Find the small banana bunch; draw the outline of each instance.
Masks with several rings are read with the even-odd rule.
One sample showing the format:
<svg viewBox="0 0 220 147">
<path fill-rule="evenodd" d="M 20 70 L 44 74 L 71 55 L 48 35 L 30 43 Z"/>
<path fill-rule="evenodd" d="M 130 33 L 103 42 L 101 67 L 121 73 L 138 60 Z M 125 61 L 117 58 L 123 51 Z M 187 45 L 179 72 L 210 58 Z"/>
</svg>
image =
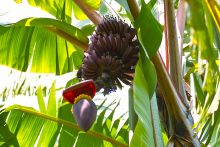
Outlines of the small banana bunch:
<svg viewBox="0 0 220 147">
<path fill-rule="evenodd" d="M 131 85 L 133 79 L 132 75 L 134 72 L 136 64 L 138 60 L 138 54 L 139 50 L 137 38 L 135 29 L 131 28 L 128 24 L 121 20 L 113 17 L 108 17 L 103 19 L 103 22 L 97 25 L 96 29 L 90 39 L 90 43 L 89 48 L 84 57 L 83 63 L 78 72 L 78 78 L 85 80 L 92 79 L 95 83 L 97 91 L 103 88 L 104 89 L 103 93 L 107 94 L 117 89 L 117 87 L 122 88 L 121 82 L 128 85 Z"/>
</svg>

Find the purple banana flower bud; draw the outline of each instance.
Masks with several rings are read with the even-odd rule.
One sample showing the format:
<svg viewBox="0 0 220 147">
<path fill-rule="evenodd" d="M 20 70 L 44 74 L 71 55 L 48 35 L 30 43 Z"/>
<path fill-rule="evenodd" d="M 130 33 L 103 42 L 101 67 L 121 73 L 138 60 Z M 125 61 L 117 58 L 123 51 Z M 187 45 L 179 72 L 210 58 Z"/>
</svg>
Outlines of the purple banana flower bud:
<svg viewBox="0 0 220 147">
<path fill-rule="evenodd" d="M 93 101 L 86 99 L 81 99 L 80 101 L 73 105 L 73 114 L 77 122 L 77 123 L 82 130 L 86 131 L 90 130 L 89 129 L 92 125 L 96 119 L 97 111 L 97 109 L 95 103 Z"/>
<path fill-rule="evenodd" d="M 96 92 L 96 88 L 94 84 L 93 80 L 87 80 L 85 81 L 79 82 L 79 83 L 72 86 L 68 88 L 63 91 L 63 96 L 65 100 L 72 104 L 73 104 L 73 114 L 80 128 L 85 131 L 88 131 L 96 119 L 97 111 L 96 105 L 95 104 L 92 100 Z"/>
</svg>

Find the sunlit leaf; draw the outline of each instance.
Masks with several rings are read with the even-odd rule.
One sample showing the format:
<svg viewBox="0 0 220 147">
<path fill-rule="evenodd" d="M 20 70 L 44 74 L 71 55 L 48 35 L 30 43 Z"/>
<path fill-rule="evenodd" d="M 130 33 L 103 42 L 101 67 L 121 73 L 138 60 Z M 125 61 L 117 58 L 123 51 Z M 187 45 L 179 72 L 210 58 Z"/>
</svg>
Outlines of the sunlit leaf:
<svg viewBox="0 0 220 147">
<path fill-rule="evenodd" d="M 88 19 L 86 15 L 79 7 L 74 1 L 73 4 L 73 8 L 74 14 L 76 18 L 76 19 L 81 20 L 83 20 Z"/>
<path fill-rule="evenodd" d="M 59 115 L 57 114 L 58 110 L 58 105 L 56 97 L 55 83 L 53 83 L 50 89 L 50 93 L 47 106 L 47 113 L 50 115 L 55 116 Z"/>
<path fill-rule="evenodd" d="M 37 92 L 36 92 L 38 100 L 38 104 L 40 109 L 40 112 L 45 113 L 46 113 L 47 109 L 46 111 L 45 101 L 44 100 L 42 90 L 40 85 L 37 89 Z"/>
<path fill-rule="evenodd" d="M 39 27 L 57 29 L 61 30 L 77 40 L 82 42 L 83 43 L 88 43 L 88 39 L 83 33 L 81 30 L 71 25 L 64 22 L 59 21 L 54 19 L 46 18 L 26 18 L 28 19 L 24 19 L 16 23 L 15 26 L 35 26 Z"/>
<path fill-rule="evenodd" d="M 67 126 L 63 125 L 62 124 L 62 128 L 60 130 L 60 137 L 59 142 L 58 142 L 60 146 L 73 146 L 76 140 L 78 135 L 78 131 L 71 128 Z M 72 105 L 68 105 L 70 104 L 63 106 L 59 109 L 59 118 L 66 120 L 73 123 L 76 123 L 76 120 L 75 122 L 72 112 L 71 114 Z"/>
<path fill-rule="evenodd" d="M 28 0 L 28 3 L 32 6 L 39 7 L 43 10 L 48 12 L 57 18 L 57 19 L 66 21 L 67 23 L 71 23 L 73 5 L 73 1 L 71 0 L 46 0 L 48 1 L 40 0 Z M 22 1 L 24 0 L 20 0 L 20 2 Z"/>
<path fill-rule="evenodd" d="M 139 40 L 143 47 L 144 48 L 140 47 L 140 58 L 137 65 L 135 70 L 134 87 L 134 107 L 139 119 L 137 125 L 135 129 L 134 135 L 131 141 L 131 146 L 159 146 L 163 145 L 161 130 L 157 129 L 159 125 L 156 121 L 152 121 L 156 118 L 159 119 L 158 113 L 158 109 L 154 109 L 155 116 L 152 115 L 152 111 L 154 110 L 150 108 L 155 106 L 151 105 L 152 98 L 154 91 L 156 87 L 156 72 L 153 65 L 149 60 L 149 56 L 152 57 L 157 51 L 159 47 L 162 37 L 162 27 L 154 17 L 151 12 L 150 7 L 142 1 L 142 6 L 141 11 L 135 23 L 135 25 L 138 30 L 138 34 Z M 155 139 L 153 135 L 157 134 L 159 138 Z M 145 19 L 149 20 L 149 23 L 146 23 Z"/>
<path fill-rule="evenodd" d="M 144 48 L 147 52 L 149 57 L 152 57 L 157 51 L 160 45 L 162 38 L 162 33 L 163 29 L 159 22 L 156 20 L 151 11 L 150 7 L 143 2 L 142 1 L 142 5 L 140 13 L 136 21 L 135 20 L 135 25 L 137 29 L 140 43 L 144 46 Z"/>
<path fill-rule="evenodd" d="M 81 30 L 83 34 L 87 36 L 92 35 L 93 31 L 94 33 L 95 27 L 94 25 L 86 25 L 82 27 Z"/>
<path fill-rule="evenodd" d="M 1 113 L 0 116 L 0 143 L 1 141 L 0 145 L 3 146 L 17 146 L 19 145 L 16 137 L 16 134 L 10 130 L 8 126 L 5 121 L 7 117 L 8 113 Z"/>
<path fill-rule="evenodd" d="M 197 77 L 194 73 L 193 75 L 194 83 L 197 96 L 198 100 L 199 101 L 201 106 L 203 106 L 205 102 L 205 96 L 202 89 L 201 83 L 199 82 L 198 75 Z"/>
<path fill-rule="evenodd" d="M 53 33 L 48 31 L 46 28 L 60 29 L 62 31 L 67 33 L 76 40 L 86 44 L 88 43 L 88 40 L 79 29 L 65 23 L 60 22 L 56 20 L 45 18 L 34 19 L 33 17 L 29 19 L 25 19 L 12 26 L 8 27 L 0 27 L 0 29 L 4 33 L 0 34 L 0 38 L 1 44 L 0 51 L 2 58 L 0 58 L 0 63 L 14 68 L 20 70 L 25 71 L 28 69 L 33 72 L 37 72 L 62 74 L 71 71 L 79 66 L 82 62 L 83 52 L 67 41 Z"/>
<path fill-rule="evenodd" d="M 28 3 L 33 6 L 38 7 L 39 7 L 43 10 L 48 12 L 54 16 L 58 19 L 60 20 L 64 20 L 69 23 L 71 23 L 72 13 L 72 9 L 74 12 L 74 14 L 77 19 L 82 20 L 87 19 L 87 17 L 81 9 L 77 6 L 73 0 L 46 0 L 48 1 L 40 0 L 28 0 Z M 82 0 L 82 2 L 86 4 L 91 9 L 97 10 L 100 6 L 101 4 L 101 0 Z M 22 0 L 18 1 L 21 2 Z"/>
<path fill-rule="evenodd" d="M 73 9 L 75 17 L 79 20 L 83 20 L 87 19 L 87 16 L 86 15 L 79 7 L 74 1 L 73 3 Z M 101 0 L 83 0 L 80 2 L 84 3 L 91 9 L 97 10 L 101 5 Z"/>
</svg>

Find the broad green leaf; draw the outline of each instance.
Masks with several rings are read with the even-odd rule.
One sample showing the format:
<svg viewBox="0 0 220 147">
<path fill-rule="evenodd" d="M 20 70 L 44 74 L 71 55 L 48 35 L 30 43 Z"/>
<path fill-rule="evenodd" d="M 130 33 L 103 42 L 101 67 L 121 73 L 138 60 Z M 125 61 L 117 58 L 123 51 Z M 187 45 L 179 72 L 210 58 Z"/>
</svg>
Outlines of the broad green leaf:
<svg viewBox="0 0 220 147">
<path fill-rule="evenodd" d="M 48 146 L 50 142 L 53 137 L 54 133 L 55 134 L 58 127 L 58 124 L 55 122 L 47 121 L 44 123 L 44 127 L 43 125 L 40 136 L 38 143 L 38 146 Z"/>
<path fill-rule="evenodd" d="M 83 132 L 79 133 L 79 135 L 76 143 L 78 144 L 76 145 L 83 146 L 87 146 L 85 145 L 89 144 L 93 146 L 104 146 L 104 141 L 97 138 L 95 138 L 91 136 L 88 136 L 84 133 Z M 93 124 L 92 130 L 95 130 L 97 132 L 104 133 L 104 134 L 108 133 L 107 135 L 109 135 L 109 133 L 108 129 L 107 132 L 105 131 L 104 126 L 105 122 L 104 124 L 106 111 L 109 109 L 107 108 L 113 104 L 114 103 L 110 103 L 105 109 L 101 111 L 101 112 L 98 116 L 97 120 L 96 120 L 95 124 Z M 110 147 L 112 146 L 111 144 Z"/>
<path fill-rule="evenodd" d="M 75 130 L 67 126 L 63 125 L 62 126 L 59 133 L 60 137 L 58 142 L 60 147 L 70 147 L 74 146 L 74 144 L 77 138 L 78 134 L 78 130 Z M 68 121 L 76 124 L 76 122 L 72 113 L 72 106 L 71 104 L 68 104 L 64 105 L 59 108 L 58 117 L 61 119 L 66 120 Z M 75 78 L 71 80 L 66 84 L 66 88 L 77 83 L 79 79 Z"/>
<path fill-rule="evenodd" d="M 101 0 L 83 0 L 88 6 L 95 10 L 98 10 L 101 4 Z"/>
<path fill-rule="evenodd" d="M 94 33 L 95 27 L 96 26 L 92 25 L 88 24 L 90 25 L 86 25 L 81 28 L 81 32 L 82 31 L 84 35 L 88 36 L 92 35 L 93 31 Z"/>
<path fill-rule="evenodd" d="M 215 123 L 213 126 L 213 131 L 212 136 L 210 133 L 209 136 L 211 136 L 210 143 L 211 141 L 211 145 L 212 143 L 214 147 L 215 146 L 219 145 L 220 141 L 220 107 L 218 107 L 218 111 L 216 112 L 214 121 Z"/>
<path fill-rule="evenodd" d="M 17 146 L 19 145 L 16 137 L 16 134 L 11 131 L 5 121 L 7 117 L 8 113 L 4 113 L 6 112 L 0 114 L 0 143 L 1 141 L 0 145 L 3 146 Z"/>
<path fill-rule="evenodd" d="M 58 29 L 63 31 L 64 32 L 68 34 L 73 38 L 80 42 L 88 44 L 88 39 L 81 30 L 71 25 L 64 22 L 59 21 L 54 19 L 46 18 L 26 18 L 28 19 L 24 19 L 16 23 L 15 26 L 34 26 L 46 28 Z"/>
<path fill-rule="evenodd" d="M 50 93 L 47 106 L 47 114 L 54 116 L 58 116 L 58 106 L 56 98 L 56 97 L 55 82 L 54 82 L 51 87 L 50 89 Z"/>
<path fill-rule="evenodd" d="M 21 146 L 34 146 L 37 142 L 42 145 L 48 146 L 49 143 L 54 134 L 54 128 L 53 130 L 54 125 L 57 126 L 57 123 L 49 121 L 43 117 L 42 113 L 38 113 L 38 112 L 31 108 L 21 106 L 17 105 L 13 105 L 15 106 L 8 107 L 6 111 L 12 110 L 12 111 L 10 111 L 6 124 L 7 123 L 11 131 L 13 132 L 13 128 L 15 128 L 16 136 L 20 147 Z M 17 110 L 13 110 L 14 109 L 19 109 Z M 37 116 L 34 114 L 38 114 Z"/>
<path fill-rule="evenodd" d="M 28 29 L 17 27 L 19 28 L 11 27 L 5 27 L 1 26 L 0 28 L 2 32 L 5 32 L 1 34 L 0 35 L 0 43 L 1 41 L 0 52 L 1 56 L 0 61 L 1 64 L 9 66 L 13 68 L 18 69 L 25 71 L 27 69 L 30 58 L 29 53 L 31 53 L 33 49 L 30 49 L 30 43 L 31 37 L 30 37 L 33 33 L 34 28 L 26 28 Z M 22 59 L 23 57 L 23 61 Z"/>
<path fill-rule="evenodd" d="M 129 131 L 128 118 L 127 121 L 125 121 L 121 128 L 119 126 L 117 130 L 117 135 L 116 140 L 121 141 L 119 142 L 123 142 L 127 144 L 128 144 L 129 136 L 129 132 L 128 134 Z M 118 121 L 120 121 L 121 118 L 118 118 L 115 122 L 114 126 L 115 125 L 117 125 Z M 117 127 L 116 126 L 114 127 L 113 128 L 113 129 Z"/>
<path fill-rule="evenodd" d="M 140 147 L 149 146 L 155 146 L 154 134 L 153 129 L 151 114 L 150 107 L 150 102 L 149 93 L 147 89 L 148 85 L 145 79 L 144 75 L 146 74 L 141 67 L 140 63 L 140 59 L 137 65 L 135 73 L 134 82 L 134 107 L 139 119 L 134 132 L 134 135 L 131 141 L 131 147 L 140 146 Z"/>
<path fill-rule="evenodd" d="M 86 145 L 95 146 L 93 147 L 98 146 L 103 147 L 103 141 L 99 139 L 92 136 L 87 136 L 84 132 L 80 132 L 78 135 L 78 137 L 76 141 L 76 145 L 81 146 L 88 146 Z"/>
<path fill-rule="evenodd" d="M 28 114 L 27 114 L 23 116 L 20 121 L 21 121 L 21 124 L 18 131 L 17 136 L 18 141 L 20 146 L 34 146 L 35 143 L 37 139 L 40 134 L 42 126 L 43 126 L 44 120 L 37 118 L 32 115 Z"/>
<path fill-rule="evenodd" d="M 103 109 L 99 115 L 99 116 L 96 120 L 96 122 L 93 127 L 94 127 L 94 130 L 99 131 L 101 132 L 102 130 L 103 129 L 99 126 L 102 126 L 105 118 L 106 111 L 107 111 L 109 107 L 113 105 L 115 101 L 114 101 L 108 105 Z M 101 109 L 101 107 L 98 107 L 98 109 Z M 102 103 L 101 106 L 105 104 L 103 103 Z"/>
<path fill-rule="evenodd" d="M 72 9 L 74 12 L 74 14 L 77 19 L 82 20 L 87 19 L 87 17 L 79 7 L 75 4 L 74 0 L 46 0 L 48 1 L 42 0 L 28 0 L 29 4 L 36 7 L 40 7 L 43 10 L 48 12 L 57 18 L 57 19 L 66 21 L 67 23 L 71 23 L 72 13 Z M 91 9 L 98 10 L 101 4 L 101 0 L 82 0 L 78 2 L 82 2 L 86 4 Z M 19 0 L 21 1 L 23 0 Z"/>
<path fill-rule="evenodd" d="M 49 141 L 48 147 L 49 146 L 56 146 L 57 145 L 57 141 L 60 134 L 60 132 L 62 125 L 60 124 L 58 124 L 56 128 L 56 130 L 54 134 L 50 140 Z"/>
<path fill-rule="evenodd" d="M 59 144 L 61 147 L 66 147 L 64 146 L 72 147 L 74 144 L 76 140 L 78 135 L 78 131 L 71 128 L 67 126 L 63 125 L 62 126 L 62 127 L 60 131 L 60 135 Z M 72 107 L 72 105 L 68 104 L 63 106 L 59 109 L 59 118 L 66 120 L 73 123 L 77 123 L 76 122 L 74 119 L 73 115 L 71 111 Z"/>
<path fill-rule="evenodd" d="M 20 123 L 19 122 L 22 116 L 22 113 L 17 111 L 12 111 L 7 115 L 9 115 L 7 121 L 8 126 L 11 132 L 16 133 L 17 126 L 18 127 L 20 127 Z"/>
<path fill-rule="evenodd" d="M 19 144 L 21 146 L 27 145 L 28 146 L 34 146 L 40 132 L 41 128 L 43 124 L 43 120 L 39 119 L 37 119 L 30 114 L 26 114 L 25 116 L 22 112 L 12 109 L 15 108 L 17 108 L 17 105 L 15 105 L 8 108 L 10 111 L 11 109 L 13 110 L 9 112 L 8 116 L 6 123 L 8 126 L 11 132 L 15 133 Z M 32 109 L 30 108 L 30 110 L 34 110 Z"/>
<path fill-rule="evenodd" d="M 157 98 L 155 94 L 154 94 L 152 99 L 151 100 L 151 111 L 153 123 L 153 127 L 155 135 L 154 134 L 156 142 L 156 143 L 158 147 L 161 146 L 161 147 L 165 145 L 164 144 L 163 142 L 164 142 L 162 138 L 162 133 L 160 121 L 159 115 L 157 102 Z"/>
<path fill-rule="evenodd" d="M 199 101 L 201 106 L 204 106 L 205 100 L 205 96 L 203 92 L 201 83 L 199 83 L 198 76 L 195 75 L 197 74 L 193 74 L 193 78 L 194 82 L 195 90 L 198 100 Z"/>
<path fill-rule="evenodd" d="M 134 109 L 134 100 L 133 87 L 130 87 L 128 91 L 128 104 L 129 102 L 128 106 L 129 120 L 129 128 L 130 132 L 131 132 L 133 133 L 135 129 L 138 119 L 138 117 Z M 130 141 L 132 136 L 130 134 L 129 137 L 129 141 Z"/>
<path fill-rule="evenodd" d="M 220 84 L 218 84 L 217 92 L 216 92 L 212 102 L 210 106 L 208 111 L 209 113 L 213 113 L 217 110 L 218 110 L 220 106 L 219 107 L 220 99 Z"/>
<path fill-rule="evenodd" d="M 207 6 L 205 2 L 197 0 L 187 0 L 190 10 L 189 21 L 186 22 L 191 37 L 192 39 L 191 43 L 189 47 L 191 54 L 186 60 L 190 60 L 195 64 L 195 69 L 199 69 L 194 71 L 190 83 L 193 83 L 195 87 L 192 93 L 196 93 L 197 97 L 196 97 L 199 102 L 199 107 L 201 111 L 198 111 L 199 115 L 199 120 L 195 127 L 197 128 L 198 135 L 200 141 L 204 143 L 204 146 L 216 146 L 219 141 L 219 135 L 216 134 L 219 133 L 219 101 L 216 95 L 218 93 L 219 81 L 219 67 L 218 62 L 216 62 L 219 57 L 218 52 L 215 48 L 217 47 L 219 43 L 216 44 L 215 40 L 219 40 L 217 36 L 218 32 L 216 27 L 213 22 L 210 16 L 209 11 L 207 11 Z"/>
<path fill-rule="evenodd" d="M 202 128 L 201 132 L 203 132 L 198 136 L 200 136 L 199 139 L 203 142 L 204 142 L 207 147 L 210 144 L 214 146 L 218 142 L 219 138 L 218 131 L 219 133 L 219 129 L 220 125 L 219 127 L 220 119 L 219 120 L 220 112 L 220 107 L 218 107 L 218 110 L 214 112 L 211 116 L 212 117 L 207 116 L 206 119 L 206 120 L 203 125 Z"/>
<path fill-rule="evenodd" d="M 6 65 L 19 70 L 26 71 L 27 69 L 33 72 L 51 73 L 62 74 L 71 71 L 81 65 L 82 60 L 83 56 L 83 52 L 67 41 L 53 33 L 45 29 L 48 28 L 58 29 L 63 32 L 68 34 L 74 39 L 83 43 L 88 43 L 88 39 L 83 34 L 80 30 L 75 27 L 59 21 L 51 19 L 43 18 L 36 19 L 32 18 L 28 19 L 25 19 L 12 26 L 8 27 L 0 27 L 0 31 L 4 32 L 0 36 L 0 43 L 1 41 L 0 52 L 1 56 L 0 60 L 0 64 Z"/>
<path fill-rule="evenodd" d="M 151 1 L 146 4 L 148 5 L 150 9 L 152 9 L 154 5 L 155 5 L 157 1 L 155 0 L 149 0 Z M 142 1 L 143 1 L 144 0 L 142 0 Z"/>
<path fill-rule="evenodd" d="M 56 132 L 58 128 L 58 124 L 56 122 L 46 121 L 43 126 L 41 132 L 40 137 L 38 142 L 38 146 L 48 146 L 50 142 L 53 137 L 53 136 Z M 56 117 L 58 116 L 58 106 L 56 98 L 55 83 L 55 82 L 51 85 L 50 91 L 47 107 L 47 112 L 45 112 L 49 115 Z"/>
<path fill-rule="evenodd" d="M 62 20 L 63 20 L 68 23 L 71 23 L 72 13 L 73 5 L 73 1 L 71 0 L 46 0 L 48 1 L 42 0 L 28 0 L 28 3 L 32 6 L 36 7 L 40 7 L 43 10 L 48 12 L 57 18 L 57 19 Z M 23 0 L 19 0 L 21 1 Z"/>
<path fill-rule="evenodd" d="M 208 35 L 209 33 L 210 41 L 210 42 L 214 42 L 214 25 L 215 25 L 212 17 L 211 16 L 211 15 L 208 10 L 207 6 L 204 5 L 204 10 L 205 14 L 204 14 L 206 18 L 205 22 L 206 21 L 207 28 L 210 28 L 208 29 L 207 29 Z"/>
<path fill-rule="evenodd" d="M 59 129 L 59 127 L 57 128 L 58 123 L 63 123 L 61 122 L 68 124 L 68 122 L 60 119 L 55 118 L 57 117 L 47 115 L 37 111 L 31 108 L 26 107 L 17 105 L 13 105 L 5 109 L 5 111 L 10 111 L 10 114 L 13 114 L 8 116 L 7 124 L 8 124 L 11 131 L 14 127 L 17 133 L 18 132 L 17 136 L 18 140 L 20 146 L 26 146 L 24 145 L 33 146 L 37 143 L 40 146 L 48 146 L 50 143 L 52 138 L 57 138 L 59 134 L 56 134 L 57 129 Z M 74 125 L 74 124 L 71 123 L 67 126 L 71 126 L 70 124 Z M 51 145 L 54 146 L 54 145 L 55 144 Z"/>
<path fill-rule="evenodd" d="M 49 98 L 47 106 L 47 110 L 46 110 L 42 92 L 41 86 L 38 87 L 37 92 L 39 105 L 43 104 L 39 107 L 41 111 L 42 112 L 38 112 L 32 108 L 24 107 L 17 105 L 12 106 L 8 107 L 6 111 L 12 110 L 9 114 L 9 118 L 7 122 L 10 127 L 11 131 L 15 130 L 16 132 L 18 141 L 20 146 L 33 146 L 37 144 L 37 146 L 48 146 L 49 144 L 54 145 L 57 139 L 56 139 L 59 134 L 57 133 L 57 129 L 60 129 L 57 122 L 54 122 L 50 120 L 45 119 L 45 114 L 51 115 L 55 117 L 54 120 L 56 120 L 58 109 L 56 100 L 55 87 L 54 82 L 51 87 L 50 90 Z M 17 109 L 21 109 L 21 113 L 18 113 L 14 110 L 12 109 Z M 52 140 L 56 140 L 54 141 L 52 143 Z"/>
<path fill-rule="evenodd" d="M 67 88 L 79 82 L 79 79 L 75 77 L 75 78 L 69 80 L 66 84 L 65 88 Z"/>
<path fill-rule="evenodd" d="M 74 14 L 76 18 L 76 19 L 81 20 L 89 19 L 88 18 L 86 15 L 79 7 L 74 1 L 73 3 L 73 8 Z"/>
<path fill-rule="evenodd" d="M 45 104 L 42 90 L 41 86 L 40 85 L 37 89 L 37 92 L 36 92 L 38 100 L 38 105 L 40 109 L 40 112 L 45 113 L 46 113 L 47 109 L 46 111 L 46 107 Z"/>
<path fill-rule="evenodd" d="M 135 147 L 139 146 L 140 147 L 155 146 L 153 141 L 151 140 L 153 140 L 153 136 L 152 135 L 154 134 L 149 135 L 150 132 L 146 132 L 146 128 L 143 128 L 145 127 L 141 124 L 143 123 L 139 121 L 141 120 L 138 120 L 135 130 L 133 137 L 131 141 L 130 147 L 131 145 L 131 147 Z M 148 137 L 151 136 L 150 138 Z"/>
<path fill-rule="evenodd" d="M 131 141 L 131 146 L 155 146 L 160 145 L 158 146 L 163 146 L 162 135 L 161 131 L 159 128 L 160 124 L 157 120 L 158 120 L 158 109 L 152 109 L 152 107 L 155 107 L 155 103 L 151 103 L 153 94 L 156 87 L 156 72 L 154 67 L 152 63 L 150 62 L 149 57 L 152 57 L 157 51 L 160 45 L 162 37 L 162 27 L 159 23 L 154 17 L 151 12 L 150 6 L 146 5 L 142 0 L 142 7 L 139 15 L 136 21 L 135 20 L 135 25 L 138 31 L 138 37 L 142 47 L 140 45 L 140 58 L 137 65 L 135 70 L 134 87 L 134 107 L 139 119 L 137 125 L 135 129 L 134 135 Z M 158 138 L 155 138 L 155 135 L 158 135 Z M 150 22 L 146 23 L 146 21 L 147 20 Z"/>
<path fill-rule="evenodd" d="M 160 45 L 162 38 L 162 33 L 163 29 L 159 22 L 156 20 L 151 11 L 150 6 L 146 5 L 142 0 L 142 5 L 140 13 L 136 21 L 135 22 L 135 26 L 138 32 L 138 37 L 141 44 L 147 52 L 148 56 L 151 58 L 157 51 Z"/>
<path fill-rule="evenodd" d="M 80 1 L 78 0 L 80 4 L 80 2 L 81 2 L 86 4 L 89 8 L 94 10 L 98 10 L 101 5 L 101 0 L 80 0 Z M 87 19 L 87 16 L 86 15 L 79 7 L 74 1 L 73 3 L 73 9 L 75 17 L 79 20 L 83 20 Z"/>
<path fill-rule="evenodd" d="M 211 94 L 213 98 L 214 94 L 215 95 L 218 83 L 220 82 L 218 81 L 220 77 L 220 71 L 217 66 L 215 61 L 210 61 L 210 59 L 208 64 L 207 62 L 206 68 L 207 66 L 206 70 L 205 77 L 203 84 L 204 91 L 208 92 L 210 96 Z M 212 60 L 216 57 L 213 56 L 211 60 Z"/>
<path fill-rule="evenodd" d="M 215 60 L 215 56 L 214 49 L 212 42 L 211 42 L 212 40 L 209 35 L 207 26 L 205 21 L 205 17 L 203 2 L 199 0 L 189 0 L 189 6 L 191 10 L 191 13 L 190 22 L 192 25 L 192 29 L 194 29 L 194 33 L 193 38 L 194 41 L 198 42 L 199 53 L 199 57 L 203 59 L 211 60 Z M 211 29 L 213 28 L 208 28 Z"/>
<path fill-rule="evenodd" d="M 143 50 L 145 50 L 141 47 L 140 46 L 141 51 L 140 49 L 140 57 L 139 61 L 140 69 L 141 67 L 143 74 L 144 72 L 144 77 L 147 82 L 146 87 L 150 98 L 153 96 L 156 86 L 157 82 L 156 70 L 155 70 L 154 66 L 147 56 Z"/>
<path fill-rule="evenodd" d="M 120 145 L 115 145 L 111 143 L 104 140 L 97 138 L 92 137 L 94 136 L 88 136 L 84 133 L 83 132 L 79 133 L 78 139 L 77 140 L 76 145 L 81 146 L 85 146 L 88 144 L 90 144 L 92 146 L 110 146 L 108 147 L 117 146 L 126 146 L 128 143 L 128 121 L 125 122 L 122 126 L 122 127 L 116 124 L 120 123 L 122 116 L 120 116 L 114 120 L 113 119 L 114 115 L 115 115 L 118 104 L 115 105 L 111 112 L 107 117 L 106 114 L 106 113 L 110 106 L 114 105 L 114 101 L 108 105 L 103 110 L 101 109 L 102 105 L 107 105 L 103 103 L 102 103 L 98 109 L 98 110 L 102 112 L 99 114 L 97 119 L 95 123 L 91 129 L 97 132 L 104 134 L 109 137 L 120 142 L 122 144 Z"/>
<path fill-rule="evenodd" d="M 115 146 L 104 138 L 99 137 L 105 136 L 112 139 L 117 145 L 122 146 L 127 146 L 127 141 L 126 133 L 128 136 L 128 121 L 122 125 L 124 127 L 120 127 L 114 123 L 113 116 L 116 111 L 112 112 L 104 121 L 100 121 L 102 125 L 97 125 L 97 129 L 101 131 L 97 132 L 92 128 L 86 133 L 81 132 L 75 123 L 69 105 L 65 105 L 61 107 L 69 106 L 61 112 L 69 115 L 61 115 L 64 117 L 68 117 L 67 120 L 61 119 L 51 115 L 36 111 L 32 108 L 18 105 L 13 105 L 2 110 L 6 112 L 10 112 L 6 123 L 8 126 L 10 131 L 17 134 L 18 142 L 20 146 L 26 145 L 31 146 L 37 145 L 38 146 L 53 146 L 56 142 L 60 145 L 66 146 L 67 145 L 72 146 L 75 144 L 76 146 L 81 145 L 87 145 L 85 143 L 96 146 L 96 145 L 101 146 L 99 145 L 108 146 Z M 112 129 L 117 131 L 119 127 L 119 131 L 116 140 L 116 136 L 110 133 Z M 67 140 L 63 137 L 67 137 L 67 139 L 72 139 L 72 142 L 62 142 Z M 4 144 L 8 144 L 7 140 L 4 140 Z M 120 120 L 120 118 L 116 118 L 116 120 Z M 65 128 L 63 130 L 64 126 L 70 129 Z M 105 110 L 109 109 L 107 106 Z M 113 108 L 116 109 L 117 105 Z M 58 126 L 58 122 L 60 125 L 62 126 Z M 109 106 L 113 104 L 111 103 Z"/>
</svg>

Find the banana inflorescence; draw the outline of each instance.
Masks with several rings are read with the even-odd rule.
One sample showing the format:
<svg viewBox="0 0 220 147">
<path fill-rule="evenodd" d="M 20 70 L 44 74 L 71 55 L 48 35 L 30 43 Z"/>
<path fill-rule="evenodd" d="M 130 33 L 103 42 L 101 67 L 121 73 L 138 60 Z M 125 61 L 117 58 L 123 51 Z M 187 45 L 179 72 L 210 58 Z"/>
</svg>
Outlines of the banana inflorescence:
<svg viewBox="0 0 220 147">
<path fill-rule="evenodd" d="M 97 91 L 103 88 L 104 90 L 103 94 L 107 94 L 117 89 L 117 87 L 122 88 L 121 82 L 128 85 L 132 84 L 134 69 L 136 64 L 138 60 L 138 54 L 139 48 L 135 29 L 131 28 L 128 24 L 121 20 L 113 17 L 107 17 L 109 18 L 104 18 L 102 23 L 98 24 L 93 34 L 90 39 L 91 42 L 88 50 L 85 54 L 82 66 L 78 72 L 78 77 L 84 79 L 82 80 L 93 79 L 96 85 Z"/>
</svg>

